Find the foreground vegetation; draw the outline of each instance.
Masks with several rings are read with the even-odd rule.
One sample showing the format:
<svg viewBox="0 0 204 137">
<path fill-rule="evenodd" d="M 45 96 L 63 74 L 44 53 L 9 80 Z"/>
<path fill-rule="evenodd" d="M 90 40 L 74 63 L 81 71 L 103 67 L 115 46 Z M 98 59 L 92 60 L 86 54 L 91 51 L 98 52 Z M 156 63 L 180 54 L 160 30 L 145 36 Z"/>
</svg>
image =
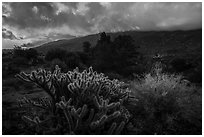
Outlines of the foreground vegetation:
<svg viewBox="0 0 204 137">
<path fill-rule="evenodd" d="M 147 74 L 144 79 L 130 82 L 128 85 L 122 82 L 115 80 L 110 80 L 101 73 L 94 72 L 91 68 L 87 71 L 80 72 L 76 69 L 67 73 L 61 73 L 58 65 L 53 73 L 40 69 L 29 74 L 22 73 L 17 76 L 25 81 L 34 83 L 41 87 L 48 96 L 44 97 L 39 97 L 35 99 L 25 98 L 19 100 L 19 110 L 32 110 L 32 111 L 21 114 L 19 118 L 23 126 L 21 130 L 23 130 L 22 134 L 201 134 L 202 124 L 202 103 L 201 88 L 196 87 L 187 81 L 182 79 L 182 76 L 164 74 L 160 72 L 155 74 Z"/>
<path fill-rule="evenodd" d="M 159 72 L 162 70 L 157 70 L 155 74 L 146 74 L 144 78 L 139 81 L 137 80 L 131 82 L 130 87 L 132 93 L 138 100 L 136 104 L 134 109 L 130 112 L 135 116 L 133 122 L 136 128 L 138 134 L 201 134 L 202 130 L 202 91 L 201 87 L 197 87 L 188 81 L 184 79 L 181 75 L 170 74 L 166 74 Z"/>
</svg>

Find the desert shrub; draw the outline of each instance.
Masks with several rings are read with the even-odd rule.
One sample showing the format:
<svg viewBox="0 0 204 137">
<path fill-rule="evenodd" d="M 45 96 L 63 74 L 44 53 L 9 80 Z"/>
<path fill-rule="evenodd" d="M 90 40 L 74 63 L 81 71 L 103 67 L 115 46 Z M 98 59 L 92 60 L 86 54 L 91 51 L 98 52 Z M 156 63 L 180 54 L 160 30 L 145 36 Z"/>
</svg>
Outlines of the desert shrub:
<svg viewBox="0 0 204 137">
<path fill-rule="evenodd" d="M 50 96 L 47 98 L 37 99 L 40 101 L 35 101 L 25 98 L 20 101 L 20 107 L 22 104 L 26 105 L 30 105 L 43 108 L 49 112 L 44 117 L 38 113 L 38 116 L 23 116 L 22 119 L 32 126 L 35 134 L 125 134 L 126 126 L 129 121 L 130 116 L 129 112 L 125 107 L 126 104 L 128 104 L 130 98 L 129 95 L 129 90 L 123 87 L 124 83 L 117 80 L 110 80 L 101 73 L 94 72 L 91 67 L 87 70 L 82 71 L 84 72 L 79 72 L 78 68 L 75 69 L 66 73 L 61 73 L 60 69 L 57 65 L 53 73 L 40 69 L 36 71 L 31 72 L 31 74 L 27 74 L 23 72 L 19 75 L 17 75 L 19 78 L 28 82 L 32 82 L 36 84 L 42 88 Z"/>
<path fill-rule="evenodd" d="M 81 64 L 81 60 L 79 54 L 76 52 L 68 52 L 66 58 L 64 60 L 66 65 L 67 65 L 69 70 L 72 70 L 80 65 L 78 64 Z"/>
<path fill-rule="evenodd" d="M 119 74 L 115 72 L 107 72 L 106 75 L 107 75 L 109 79 L 119 79 L 120 80 L 124 78 Z"/>
<path fill-rule="evenodd" d="M 17 58 L 13 58 L 12 63 L 14 65 L 20 66 L 24 66 L 28 65 L 29 60 L 27 58 L 23 57 L 15 57 Z"/>
<path fill-rule="evenodd" d="M 13 52 L 13 59 L 18 58 L 26 58 L 28 60 L 32 60 L 30 59 L 37 60 L 39 54 L 38 54 L 37 50 L 36 50 L 32 48 L 28 49 L 24 49 L 19 46 L 15 46 L 17 47 L 14 47 Z"/>
<path fill-rule="evenodd" d="M 145 72 L 144 68 L 142 64 L 138 64 L 137 66 L 132 65 L 134 66 L 128 66 L 121 71 L 119 72 L 122 72 L 123 76 L 127 76 L 126 77 L 128 76 L 131 80 L 133 78 L 130 78 L 134 75 L 133 74 L 141 75 L 145 73 Z"/>
<path fill-rule="evenodd" d="M 7 63 L 5 62 L 10 62 L 11 61 L 11 57 L 7 56 L 2 56 L 2 62 Z"/>
<path fill-rule="evenodd" d="M 188 81 L 190 81 L 194 83 L 202 83 L 202 63 L 198 64 L 194 69 L 191 69 L 185 72 L 186 77 L 190 80 Z"/>
<path fill-rule="evenodd" d="M 161 70 L 156 70 L 154 75 L 150 74 L 146 74 L 144 78 L 139 81 L 138 80 L 131 83 L 131 90 L 134 95 L 138 100 L 134 108 L 132 108 L 130 112 L 135 116 L 132 121 L 133 121 L 135 127 L 138 134 L 201 134 L 202 124 L 202 101 L 201 97 L 197 88 L 189 83 L 189 81 L 183 79 L 182 75 L 173 75 L 161 73 Z"/>
<path fill-rule="evenodd" d="M 52 49 L 47 52 L 45 56 L 45 60 L 50 61 L 54 60 L 52 59 L 57 59 L 57 58 L 61 60 L 62 61 L 66 58 L 67 52 L 68 51 L 58 48 L 54 49 Z"/>
<path fill-rule="evenodd" d="M 13 55 L 14 59 L 16 57 L 25 57 L 25 50 L 23 49 L 19 46 L 15 46 L 13 50 Z"/>
<path fill-rule="evenodd" d="M 34 85 L 30 83 L 25 83 L 27 84 L 23 83 L 23 87 L 27 90 L 29 90 L 33 88 L 34 86 Z"/>
<path fill-rule="evenodd" d="M 9 78 L 5 80 L 2 82 L 3 87 L 13 87 L 17 92 L 19 90 L 21 85 L 22 85 L 22 81 L 18 80 L 20 79 L 13 78 Z"/>
<path fill-rule="evenodd" d="M 90 66 L 91 64 L 92 58 L 91 53 L 82 52 L 78 52 L 78 54 L 80 58 L 81 63 L 87 66 Z"/>
<path fill-rule="evenodd" d="M 25 57 L 30 60 L 31 59 L 35 59 L 36 60 L 39 54 L 38 54 L 37 50 L 36 50 L 32 48 L 25 50 Z"/>
<path fill-rule="evenodd" d="M 15 47 L 13 50 L 12 63 L 18 66 L 32 65 L 36 65 L 38 62 L 38 54 L 37 50 L 31 48 L 29 49 L 23 49 L 20 47 Z"/>
<path fill-rule="evenodd" d="M 58 59 L 54 59 L 53 61 L 52 59 L 51 66 L 51 71 L 53 72 L 55 69 L 56 64 L 57 65 L 61 68 L 62 72 L 67 72 L 68 70 L 67 65 L 65 64 L 66 63 Z"/>
<path fill-rule="evenodd" d="M 172 66 L 174 71 L 177 72 L 182 72 L 191 68 L 191 65 L 187 63 L 187 60 L 180 58 L 175 58 L 177 59 L 173 59 L 170 63 Z"/>
<path fill-rule="evenodd" d="M 83 52 L 87 53 L 90 52 L 91 48 L 91 46 L 90 42 L 86 41 L 84 42 L 83 43 Z"/>
<path fill-rule="evenodd" d="M 2 68 L 2 77 L 5 78 L 12 75 L 13 76 L 21 71 L 19 66 L 14 64 L 12 63 L 14 62 L 4 63 L 3 61 Z"/>
</svg>

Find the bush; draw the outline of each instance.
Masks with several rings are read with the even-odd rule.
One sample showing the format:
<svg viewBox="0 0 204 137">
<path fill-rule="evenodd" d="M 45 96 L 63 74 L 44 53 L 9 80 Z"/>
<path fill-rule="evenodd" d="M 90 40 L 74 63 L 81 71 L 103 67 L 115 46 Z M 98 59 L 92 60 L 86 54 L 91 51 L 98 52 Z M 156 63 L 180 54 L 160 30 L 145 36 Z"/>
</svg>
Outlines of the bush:
<svg viewBox="0 0 204 137">
<path fill-rule="evenodd" d="M 3 63 L 2 66 L 2 77 L 5 78 L 9 76 L 9 75 L 13 75 L 12 76 L 20 72 L 20 68 L 17 66 L 11 63 L 6 64 L 8 63 Z"/>
<path fill-rule="evenodd" d="M 67 52 L 66 50 L 60 49 L 53 49 L 49 51 L 48 51 L 45 57 L 45 60 L 50 61 L 51 61 L 55 60 L 56 63 L 56 59 L 60 64 L 64 64 L 61 66 L 59 67 L 62 67 L 63 70 L 71 70 L 77 67 L 81 67 L 79 66 L 83 64 L 81 61 L 80 54 L 77 52 Z M 64 68 L 67 66 L 67 69 Z"/>
<path fill-rule="evenodd" d="M 85 66 L 90 66 L 91 65 L 92 57 L 90 53 L 78 52 L 78 56 L 80 57 L 80 61 L 81 63 L 87 65 Z"/>
<path fill-rule="evenodd" d="M 45 56 L 45 60 L 50 61 L 52 61 L 54 59 L 61 59 L 59 60 L 64 61 L 64 59 L 65 59 L 67 55 L 67 51 L 59 48 L 55 48 L 57 49 L 52 49 L 47 52 Z"/>
<path fill-rule="evenodd" d="M 37 51 L 38 50 L 36 50 L 32 48 L 28 49 L 24 49 L 19 46 L 19 48 L 17 45 L 16 47 L 14 47 L 13 52 L 13 56 L 14 60 L 17 56 L 17 58 L 26 58 L 28 60 L 32 60 L 30 59 L 37 60 L 38 55 L 39 55 Z"/>
<path fill-rule="evenodd" d="M 86 41 L 84 42 L 83 43 L 83 52 L 87 53 L 90 52 L 91 48 L 91 46 L 90 42 Z"/>
<path fill-rule="evenodd" d="M 36 50 L 32 48 L 25 50 L 25 57 L 30 60 L 31 59 L 32 59 L 36 60 L 39 54 L 38 54 L 37 50 Z"/>
<path fill-rule="evenodd" d="M 171 64 L 175 72 L 182 72 L 187 70 L 191 68 L 192 66 L 190 64 L 189 65 L 185 59 L 177 58 L 175 59 L 173 59 L 170 64 Z"/>
<path fill-rule="evenodd" d="M 189 81 L 193 82 L 194 83 L 202 83 L 202 64 L 197 65 L 194 69 L 190 69 L 190 70 L 185 72 L 186 77 L 190 80 Z"/>
<path fill-rule="evenodd" d="M 8 78 L 10 79 L 7 79 L 2 82 L 2 86 L 5 87 L 13 87 L 17 92 L 19 90 L 21 85 L 22 85 L 22 81 L 18 80 L 20 79 L 12 78 Z"/>
<path fill-rule="evenodd" d="M 53 73 L 40 69 L 36 71 L 31 72 L 31 74 L 26 74 L 23 72 L 19 75 L 17 75 L 19 78 L 28 82 L 33 82 L 42 88 L 50 97 L 50 98 L 37 99 L 40 101 L 34 101 L 26 98 L 20 101 L 20 106 L 21 104 L 36 106 L 44 109 L 48 111 L 46 115 L 43 116 L 39 114 L 41 116 L 23 116 L 23 120 L 32 126 L 31 131 L 33 130 L 32 134 L 120 134 L 125 133 L 126 126 L 129 121 L 130 116 L 129 111 L 125 108 L 125 104 L 128 104 L 129 94 L 129 90 L 123 88 L 124 83 L 117 80 L 110 80 L 101 73 L 94 72 L 90 67 L 88 71 L 79 72 L 78 68 L 75 69 L 66 73 L 61 73 L 61 69 L 57 66 Z"/>
<path fill-rule="evenodd" d="M 13 55 L 14 59 L 16 57 L 25 57 L 25 50 L 23 49 L 19 46 L 15 46 L 13 50 Z"/>
<path fill-rule="evenodd" d="M 68 52 L 66 58 L 63 60 L 65 60 L 65 64 L 68 66 L 69 70 L 73 70 L 74 68 L 79 67 L 79 66 L 81 63 L 80 57 L 78 53 L 70 52 Z"/>
<path fill-rule="evenodd" d="M 136 81 L 131 83 L 131 90 L 134 95 L 138 100 L 134 108 L 130 112 L 135 116 L 133 122 L 138 134 L 202 134 L 202 101 L 201 94 L 198 94 L 198 89 L 194 86 L 189 84 L 188 80 L 183 80 L 182 81 L 183 77 L 179 75 L 171 75 L 160 73 L 156 75 L 147 74 L 141 81 Z"/>
<path fill-rule="evenodd" d="M 62 72 L 67 72 L 68 70 L 67 65 L 65 64 L 66 63 L 58 59 L 54 59 L 53 61 L 52 59 L 51 66 L 51 71 L 53 72 L 55 69 L 56 64 L 57 65 L 61 68 Z"/>
<path fill-rule="evenodd" d="M 13 65 L 20 66 L 24 66 L 28 65 L 29 61 L 27 58 L 23 57 L 17 57 L 12 60 Z"/>
<path fill-rule="evenodd" d="M 107 72 L 106 75 L 107 75 L 109 79 L 119 79 L 119 80 L 123 79 L 123 77 L 117 73 L 113 72 Z"/>
</svg>

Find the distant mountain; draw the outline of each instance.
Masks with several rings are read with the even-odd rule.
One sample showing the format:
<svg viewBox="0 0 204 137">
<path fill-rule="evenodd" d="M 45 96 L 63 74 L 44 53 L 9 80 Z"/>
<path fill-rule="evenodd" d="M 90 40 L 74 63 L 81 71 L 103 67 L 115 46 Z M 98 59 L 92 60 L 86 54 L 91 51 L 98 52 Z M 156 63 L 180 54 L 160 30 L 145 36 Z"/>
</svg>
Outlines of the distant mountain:
<svg viewBox="0 0 204 137">
<path fill-rule="evenodd" d="M 21 37 L 21 39 L 12 39 L 14 40 L 6 39 L 2 39 L 2 49 L 13 49 L 14 45 L 22 46 L 24 47 L 31 48 L 43 45 L 43 44 L 58 40 L 62 39 L 66 39 L 66 40 L 74 38 L 76 38 L 76 36 L 74 36 L 67 34 L 53 33 L 48 34 L 50 35 L 42 35 L 26 37 L 25 38 Z"/>
<path fill-rule="evenodd" d="M 71 39 L 62 39 L 51 42 L 46 43 L 38 47 L 36 47 L 37 50 L 41 52 L 45 53 L 49 50 L 55 48 L 60 48 L 70 51 L 81 51 L 82 49 L 82 45 L 84 41 L 88 41 L 93 45 L 95 45 L 97 41 L 98 37 L 99 39 L 99 34 L 93 34 L 95 35 L 90 35 L 82 37 L 79 37 Z"/>
<path fill-rule="evenodd" d="M 77 37 L 67 34 L 54 34 L 56 33 L 52 34 L 53 33 L 49 34 L 50 35 L 42 37 L 38 38 L 35 38 L 38 40 L 33 41 L 32 44 L 33 45 L 37 47 L 37 46 L 41 46 L 41 45 L 55 41 L 62 39 L 71 40 L 69 39 L 75 38 Z"/>
<path fill-rule="evenodd" d="M 202 55 L 202 29 L 197 29 L 199 30 L 181 31 L 128 31 L 124 32 L 108 33 L 106 34 L 110 35 L 112 40 L 119 35 L 129 35 L 134 39 L 135 43 L 135 45 L 140 47 L 140 51 L 147 55 L 151 55 L 157 53 L 174 54 L 178 53 L 187 52 L 191 53 L 195 51 L 201 53 Z M 79 37 L 68 40 L 64 39 L 51 42 L 44 44 L 35 48 L 39 51 L 45 53 L 49 50 L 55 48 L 60 48 L 64 49 L 68 51 L 82 51 L 82 46 L 83 42 L 88 41 L 90 42 L 92 46 L 95 46 L 100 36 L 99 34 L 94 34 L 92 35 L 85 36 L 83 37 Z"/>
</svg>

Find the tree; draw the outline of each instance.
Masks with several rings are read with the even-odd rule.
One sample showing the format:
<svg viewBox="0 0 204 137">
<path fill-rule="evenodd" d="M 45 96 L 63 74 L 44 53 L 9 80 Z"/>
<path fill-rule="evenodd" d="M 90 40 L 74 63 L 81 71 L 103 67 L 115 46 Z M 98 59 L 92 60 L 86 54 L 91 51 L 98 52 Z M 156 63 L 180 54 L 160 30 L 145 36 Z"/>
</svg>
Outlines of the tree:
<svg viewBox="0 0 204 137">
<path fill-rule="evenodd" d="M 90 42 L 86 41 L 84 42 L 83 43 L 83 52 L 88 53 L 90 52 L 91 46 Z"/>
<path fill-rule="evenodd" d="M 35 63 L 39 62 L 38 61 L 38 55 L 39 55 L 37 51 L 38 50 L 36 50 L 32 48 L 26 49 L 22 48 L 22 46 L 15 46 L 13 52 L 13 60 L 16 60 L 16 62 L 24 64 L 28 63 L 30 60 L 32 64 Z M 25 62 L 21 62 L 21 60 L 28 60 Z"/>
<path fill-rule="evenodd" d="M 25 50 L 25 54 L 26 58 L 30 60 L 31 59 L 37 59 L 38 55 L 38 54 L 37 50 L 36 50 L 32 48 Z"/>
<path fill-rule="evenodd" d="M 13 58 L 20 57 L 25 57 L 25 50 L 20 46 L 18 46 L 14 45 L 13 52 Z"/>
<path fill-rule="evenodd" d="M 99 38 L 98 43 L 102 43 L 105 42 L 110 43 L 111 39 L 109 38 L 111 37 L 105 34 L 107 33 L 103 32 L 100 34 L 100 40 Z"/>
<path fill-rule="evenodd" d="M 100 34 L 100 38 L 97 42 L 96 46 L 93 49 L 93 57 L 94 55 L 93 60 L 94 58 L 93 64 L 96 69 L 100 71 L 107 71 L 111 69 L 112 65 L 112 56 L 111 58 L 112 51 L 111 49 L 112 43 L 110 39 L 110 36 L 107 36 L 105 32 L 104 32 Z"/>
<path fill-rule="evenodd" d="M 79 54 L 76 52 L 68 52 L 65 59 L 65 63 L 69 69 L 70 70 L 71 69 L 75 69 L 73 68 L 79 67 L 80 68 L 81 61 L 80 58 Z"/>
<path fill-rule="evenodd" d="M 131 36 L 127 35 L 123 35 L 123 36 L 120 35 L 114 39 L 113 44 L 112 55 L 114 56 L 113 58 L 114 68 L 118 71 L 116 72 L 122 73 L 126 75 L 128 75 L 132 73 L 137 65 L 139 60 L 138 57 L 139 53 L 137 52 L 137 48 L 134 44 L 134 41 Z"/>
</svg>

